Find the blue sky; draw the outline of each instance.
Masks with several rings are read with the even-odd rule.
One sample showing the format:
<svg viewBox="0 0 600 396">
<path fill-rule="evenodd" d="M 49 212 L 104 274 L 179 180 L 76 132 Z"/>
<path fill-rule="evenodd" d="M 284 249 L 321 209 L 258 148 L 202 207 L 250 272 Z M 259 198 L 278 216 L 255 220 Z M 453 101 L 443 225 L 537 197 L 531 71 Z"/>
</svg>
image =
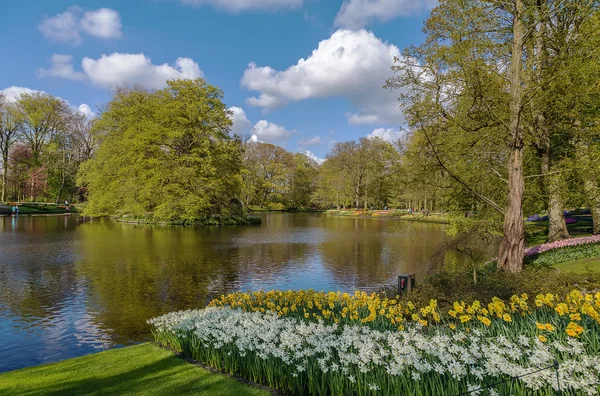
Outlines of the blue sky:
<svg viewBox="0 0 600 396">
<path fill-rule="evenodd" d="M 375 134 L 388 140 L 396 137 L 403 118 L 397 103 L 398 92 L 387 92 L 381 87 L 389 76 L 393 58 L 405 47 L 423 41 L 422 24 L 437 0 L 112 0 L 96 1 L 30 0 L 17 2 L 1 2 L 0 11 L 0 49 L 5 56 L 0 75 L 0 90 L 10 97 L 27 90 L 39 90 L 61 97 L 74 107 L 87 104 L 93 113 L 110 99 L 110 89 L 125 83 L 136 83 L 152 88 L 161 88 L 168 78 L 203 76 L 208 82 L 224 89 L 226 106 L 232 107 L 235 132 L 258 140 L 274 143 L 294 152 L 310 151 L 319 157 L 324 157 L 333 141 L 348 141 Z"/>
</svg>

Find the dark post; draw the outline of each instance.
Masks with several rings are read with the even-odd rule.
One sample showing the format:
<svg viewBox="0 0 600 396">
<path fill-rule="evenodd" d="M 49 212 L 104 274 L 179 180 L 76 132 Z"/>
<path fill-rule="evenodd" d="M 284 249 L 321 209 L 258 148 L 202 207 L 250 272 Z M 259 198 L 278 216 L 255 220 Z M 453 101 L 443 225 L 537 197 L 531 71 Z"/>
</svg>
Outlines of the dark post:
<svg viewBox="0 0 600 396">
<path fill-rule="evenodd" d="M 400 275 L 398 278 L 398 294 L 406 293 L 411 291 L 415 284 L 415 275 L 414 273 L 412 274 Z"/>
</svg>

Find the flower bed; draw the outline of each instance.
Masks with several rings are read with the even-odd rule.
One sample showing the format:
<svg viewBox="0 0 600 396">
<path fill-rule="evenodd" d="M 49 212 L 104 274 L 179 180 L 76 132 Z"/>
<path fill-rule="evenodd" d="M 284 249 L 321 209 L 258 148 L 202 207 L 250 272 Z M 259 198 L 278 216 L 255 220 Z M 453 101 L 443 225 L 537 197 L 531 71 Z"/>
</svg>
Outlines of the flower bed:
<svg viewBox="0 0 600 396">
<path fill-rule="evenodd" d="M 600 234 L 586 237 L 571 238 L 528 248 L 524 250 L 524 260 L 525 264 L 539 267 L 548 267 L 565 262 L 585 258 L 600 257 Z M 497 257 L 485 262 L 485 267 L 497 262 Z"/>
<path fill-rule="evenodd" d="M 216 300 L 206 309 L 172 313 L 150 320 L 156 340 L 196 360 L 231 373 L 236 373 L 252 381 L 264 383 L 275 389 L 300 394 L 364 395 L 375 394 L 456 394 L 551 366 L 556 359 L 560 364 L 558 375 L 561 390 L 576 394 L 598 394 L 600 381 L 600 294 L 584 294 L 574 291 L 563 298 L 553 295 L 538 295 L 530 305 L 528 296 L 514 296 L 506 302 L 496 298 L 488 304 L 456 302 L 449 312 L 441 312 L 434 301 L 422 308 L 411 304 L 401 305 L 396 301 L 363 294 L 319 293 L 310 291 L 290 292 L 237 293 Z M 559 387 L 555 370 L 543 370 L 509 384 L 499 385 L 488 394 L 518 394 L 537 392 L 551 393 Z"/>
<path fill-rule="evenodd" d="M 525 256 L 527 257 L 536 255 L 544 253 L 550 251 L 558 249 L 562 249 L 568 247 L 596 244 L 600 243 L 600 235 L 592 235 L 594 236 L 567 239 L 541 245 L 525 249 Z"/>
</svg>

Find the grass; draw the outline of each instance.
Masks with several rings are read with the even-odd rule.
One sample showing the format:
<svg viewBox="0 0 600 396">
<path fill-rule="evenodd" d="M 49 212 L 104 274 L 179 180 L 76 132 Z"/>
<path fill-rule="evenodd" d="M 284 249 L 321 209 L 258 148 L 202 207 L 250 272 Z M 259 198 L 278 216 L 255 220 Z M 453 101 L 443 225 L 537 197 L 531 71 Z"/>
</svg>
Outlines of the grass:
<svg viewBox="0 0 600 396">
<path fill-rule="evenodd" d="M 563 271 L 581 274 L 586 273 L 590 271 L 600 272 L 600 257 L 595 257 L 591 258 L 588 258 L 576 260 L 558 264 L 554 267 Z"/>
<path fill-rule="evenodd" d="M 267 391 L 245 385 L 227 376 L 213 373 L 184 361 L 171 352 L 152 344 L 141 344 L 132 347 L 117 349 L 45 365 L 0 374 L 0 394 L 5 395 L 185 395 L 270 395 Z"/>
</svg>

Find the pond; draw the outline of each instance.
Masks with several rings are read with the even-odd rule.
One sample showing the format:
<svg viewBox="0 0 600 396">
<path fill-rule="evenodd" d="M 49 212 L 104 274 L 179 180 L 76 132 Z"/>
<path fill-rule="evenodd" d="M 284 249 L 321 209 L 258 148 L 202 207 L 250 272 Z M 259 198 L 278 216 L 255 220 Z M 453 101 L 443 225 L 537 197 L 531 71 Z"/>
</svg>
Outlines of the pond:
<svg viewBox="0 0 600 396">
<path fill-rule="evenodd" d="M 145 320 L 170 311 L 204 306 L 211 298 L 227 292 L 266 289 L 304 289 L 353 291 L 360 290 L 370 291 L 394 283 L 398 274 L 416 272 L 417 278 L 424 274 L 430 256 L 445 236 L 445 226 L 437 224 L 411 223 L 398 220 L 324 216 L 319 213 L 265 214 L 261 226 L 229 227 L 206 227 L 154 226 L 123 224 L 107 219 L 89 221 L 76 216 L 32 217 L 0 217 L 0 366 L 0 372 L 54 361 L 149 340 L 151 336 Z"/>
</svg>

